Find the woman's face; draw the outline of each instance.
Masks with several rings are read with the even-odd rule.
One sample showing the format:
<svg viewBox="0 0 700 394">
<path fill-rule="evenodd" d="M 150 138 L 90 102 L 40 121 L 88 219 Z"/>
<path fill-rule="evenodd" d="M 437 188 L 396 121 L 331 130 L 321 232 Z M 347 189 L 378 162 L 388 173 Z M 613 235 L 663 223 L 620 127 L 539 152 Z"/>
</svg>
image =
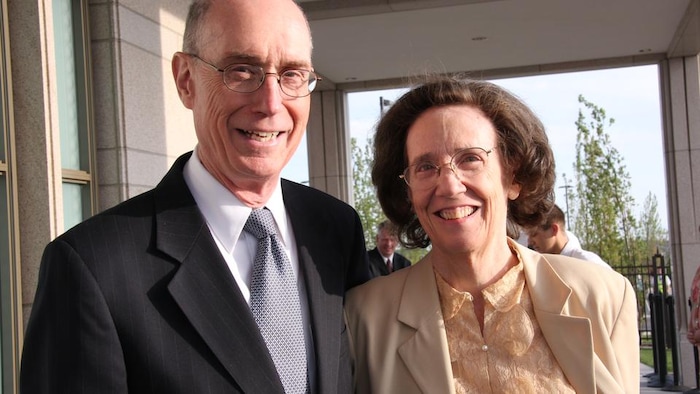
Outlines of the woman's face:
<svg viewBox="0 0 700 394">
<path fill-rule="evenodd" d="M 410 200 L 420 222 L 430 239 L 434 250 L 440 250 L 444 253 L 471 253 L 486 249 L 490 243 L 498 242 L 502 243 L 506 236 L 507 199 L 516 199 L 521 188 L 512 182 L 512 174 L 503 172 L 500 157 L 501 153 L 497 148 L 497 136 L 493 124 L 479 109 L 466 105 L 453 105 L 432 108 L 420 115 L 409 129 L 406 144 L 406 149 L 409 166 L 421 164 L 421 168 L 430 168 L 429 162 L 440 167 L 435 184 L 427 188 L 409 187 Z M 479 156 L 470 155 L 466 156 L 460 155 L 461 167 L 465 169 L 459 177 L 451 169 L 449 164 L 454 154 L 467 148 L 482 148 L 490 154 L 474 149 Z M 483 164 L 473 164 L 480 157 L 484 159 Z"/>
</svg>

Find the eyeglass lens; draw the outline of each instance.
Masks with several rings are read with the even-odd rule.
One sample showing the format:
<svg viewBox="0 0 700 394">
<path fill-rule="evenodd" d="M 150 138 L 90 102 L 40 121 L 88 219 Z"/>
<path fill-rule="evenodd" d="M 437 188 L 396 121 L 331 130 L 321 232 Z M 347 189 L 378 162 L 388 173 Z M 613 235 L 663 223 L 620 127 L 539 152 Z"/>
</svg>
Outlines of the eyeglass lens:
<svg viewBox="0 0 700 394">
<path fill-rule="evenodd" d="M 429 161 L 417 163 L 406 168 L 403 174 L 403 178 L 408 185 L 414 188 L 420 189 L 424 189 L 432 187 L 436 185 L 439 179 L 440 171 L 444 168 L 451 169 L 460 180 L 466 179 L 478 173 L 484 168 L 487 157 L 491 150 L 487 151 L 482 148 L 467 148 L 454 154 L 449 162 L 441 165 L 437 165 Z"/>
<path fill-rule="evenodd" d="M 242 64 L 235 64 L 229 66 L 224 69 L 224 81 L 227 87 L 232 90 L 237 92 L 246 93 L 255 91 L 263 84 L 266 77 L 273 76 L 277 79 L 282 90 L 286 94 L 293 97 L 303 97 L 311 93 L 315 87 L 317 80 L 316 76 L 312 71 L 299 69 L 285 70 L 281 74 L 273 73 L 265 73 L 261 67 L 257 66 Z"/>
</svg>

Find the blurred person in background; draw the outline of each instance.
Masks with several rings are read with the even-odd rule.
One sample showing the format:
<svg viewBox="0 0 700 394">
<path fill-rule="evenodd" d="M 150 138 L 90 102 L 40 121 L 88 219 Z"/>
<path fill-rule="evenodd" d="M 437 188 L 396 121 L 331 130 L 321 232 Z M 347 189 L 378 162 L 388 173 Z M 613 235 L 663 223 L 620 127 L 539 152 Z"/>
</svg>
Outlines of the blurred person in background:
<svg viewBox="0 0 700 394">
<path fill-rule="evenodd" d="M 372 250 L 368 251 L 370 265 L 369 266 L 371 277 L 387 275 L 397 270 L 410 266 L 411 262 L 407 258 L 396 251 L 396 249 L 399 244 L 396 227 L 386 220 L 379 223 L 377 227 L 377 233 L 375 237 L 376 246 Z"/>
<path fill-rule="evenodd" d="M 559 254 L 587 261 L 610 268 L 610 266 L 602 259 L 596 253 L 582 249 L 578 239 L 572 239 L 566 228 L 564 212 L 555 204 L 547 215 L 544 223 L 527 229 L 528 239 L 528 246 L 541 253 Z"/>
</svg>

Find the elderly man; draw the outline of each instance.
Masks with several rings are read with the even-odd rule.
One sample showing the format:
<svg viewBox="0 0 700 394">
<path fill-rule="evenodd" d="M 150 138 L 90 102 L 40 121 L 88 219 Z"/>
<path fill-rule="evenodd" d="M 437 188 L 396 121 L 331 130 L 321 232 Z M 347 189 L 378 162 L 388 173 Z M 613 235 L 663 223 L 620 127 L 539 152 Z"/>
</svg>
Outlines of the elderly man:
<svg viewBox="0 0 700 394">
<path fill-rule="evenodd" d="M 193 151 L 180 157 L 156 188 L 85 221 L 50 243 L 44 251 L 36 297 L 26 332 L 20 384 L 22 393 L 341 393 L 352 392 L 351 364 L 343 315 L 344 292 L 369 278 L 363 230 L 357 213 L 348 205 L 324 193 L 280 178 L 280 173 L 297 149 L 307 125 L 311 93 L 318 80 L 311 62 L 312 47 L 309 26 L 300 8 L 291 0 L 197 0 L 191 5 L 185 28 L 183 51 L 175 53 L 171 64 L 181 103 L 192 111 L 198 143 Z"/>
</svg>

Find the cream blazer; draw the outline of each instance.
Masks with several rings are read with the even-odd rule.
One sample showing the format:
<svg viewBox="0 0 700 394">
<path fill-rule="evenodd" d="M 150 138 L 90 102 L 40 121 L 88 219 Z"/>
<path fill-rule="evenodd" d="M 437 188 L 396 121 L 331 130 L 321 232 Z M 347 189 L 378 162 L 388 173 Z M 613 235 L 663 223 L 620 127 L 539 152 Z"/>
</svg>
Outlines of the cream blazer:
<svg viewBox="0 0 700 394">
<path fill-rule="evenodd" d="M 524 273 L 538 323 L 546 340 L 569 382 L 578 393 L 639 393 L 639 341 L 637 323 L 637 306 L 635 292 L 626 278 L 608 268 L 560 255 L 543 255 L 516 244 L 524 266 Z M 427 257 L 413 266 L 370 281 L 351 290 L 347 296 L 345 311 L 354 360 L 356 393 L 455 393 L 445 329 L 432 265 Z"/>
</svg>

